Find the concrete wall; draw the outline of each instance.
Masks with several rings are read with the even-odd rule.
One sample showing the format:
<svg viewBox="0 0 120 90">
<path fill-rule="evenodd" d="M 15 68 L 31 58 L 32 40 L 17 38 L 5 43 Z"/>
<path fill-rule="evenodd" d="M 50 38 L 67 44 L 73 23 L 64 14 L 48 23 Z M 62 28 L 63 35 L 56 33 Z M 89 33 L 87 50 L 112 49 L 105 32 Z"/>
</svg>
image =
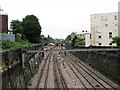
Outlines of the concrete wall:
<svg viewBox="0 0 120 90">
<path fill-rule="evenodd" d="M 98 52 L 94 51 L 90 52 L 85 51 L 87 52 L 81 52 L 77 51 L 79 52 L 70 52 L 79 58 L 81 60 L 93 68 L 97 70 L 107 77 L 113 81 L 117 83 L 119 83 L 120 78 L 118 77 L 120 77 L 119 68 L 120 64 L 118 58 L 120 58 L 120 52 L 119 54 L 117 51 L 103 52 L 105 51 Z M 119 55 L 117 55 L 118 53 Z"/>
<path fill-rule="evenodd" d="M 0 34 L 0 40 L 6 40 L 7 39 L 11 41 L 15 41 L 15 35 L 11 34 Z"/>
<path fill-rule="evenodd" d="M 91 38 L 91 33 L 86 33 L 85 36 L 85 46 L 87 47 L 91 45 L 91 40 L 90 36 Z"/>
<path fill-rule="evenodd" d="M 0 69 L 0 75 L 2 70 L 2 81 L 0 78 L 0 85 L 2 82 L 2 87 L 0 87 L 0 89 L 2 88 L 4 90 L 10 89 L 11 90 L 11 88 L 21 89 L 26 88 L 31 85 L 31 80 L 36 73 L 38 72 L 39 66 L 39 65 L 43 59 L 44 56 L 43 53 L 37 53 L 25 54 L 25 64 L 24 62 L 25 69 L 23 69 L 22 64 L 22 51 L 23 53 L 22 49 L 17 49 L 19 50 L 11 51 L 4 51 L 0 52 L 0 55 L 2 55 L 2 58 L 0 58 L 0 62 L 2 63 L 2 69 Z M 32 49 L 37 50 L 41 49 L 39 50 L 41 50 L 42 46 L 40 44 L 38 45 L 33 45 Z"/>
<path fill-rule="evenodd" d="M 87 32 L 78 32 L 80 33 L 76 33 L 77 37 L 84 39 L 85 39 L 85 33 Z"/>
</svg>

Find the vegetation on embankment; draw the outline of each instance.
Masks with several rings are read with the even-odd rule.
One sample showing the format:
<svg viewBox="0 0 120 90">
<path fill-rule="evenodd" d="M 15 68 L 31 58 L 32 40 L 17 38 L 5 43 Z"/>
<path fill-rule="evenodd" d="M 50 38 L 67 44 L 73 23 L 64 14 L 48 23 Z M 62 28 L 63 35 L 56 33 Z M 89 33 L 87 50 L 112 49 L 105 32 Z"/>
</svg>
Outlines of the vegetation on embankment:
<svg viewBox="0 0 120 90">
<path fill-rule="evenodd" d="M 8 40 L 3 40 L 2 43 L 2 50 L 16 50 L 20 48 L 27 49 L 31 48 L 32 44 L 28 42 L 24 41 L 23 40 L 19 42 L 15 42 Z"/>
</svg>

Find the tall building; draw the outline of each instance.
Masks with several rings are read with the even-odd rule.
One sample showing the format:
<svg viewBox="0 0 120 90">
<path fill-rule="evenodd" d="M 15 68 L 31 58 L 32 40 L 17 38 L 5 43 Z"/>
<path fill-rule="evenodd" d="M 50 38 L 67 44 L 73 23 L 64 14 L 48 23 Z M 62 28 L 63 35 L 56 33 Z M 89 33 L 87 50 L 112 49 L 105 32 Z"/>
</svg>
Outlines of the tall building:
<svg viewBox="0 0 120 90">
<path fill-rule="evenodd" d="M 111 43 L 112 39 L 112 37 L 118 36 L 118 12 L 113 12 L 115 13 L 108 13 L 96 14 L 92 14 L 91 17 L 91 44 L 94 46 L 113 46 L 116 45 Z"/>
<path fill-rule="evenodd" d="M 8 15 L 6 14 L 0 14 L 0 33 L 8 33 Z"/>
<path fill-rule="evenodd" d="M 118 3 L 118 36 L 120 36 L 120 0 Z"/>
</svg>

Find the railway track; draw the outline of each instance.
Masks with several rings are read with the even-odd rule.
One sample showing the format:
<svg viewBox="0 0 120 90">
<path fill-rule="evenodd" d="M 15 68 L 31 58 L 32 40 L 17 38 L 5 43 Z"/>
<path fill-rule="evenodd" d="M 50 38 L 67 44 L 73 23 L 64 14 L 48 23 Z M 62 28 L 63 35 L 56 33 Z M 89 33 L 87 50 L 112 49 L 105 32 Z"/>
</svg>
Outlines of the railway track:
<svg viewBox="0 0 120 90">
<path fill-rule="evenodd" d="M 43 65 L 42 63 L 43 67 L 42 65 L 40 69 L 41 71 L 40 72 L 40 76 L 39 77 L 35 88 L 38 89 L 38 88 L 42 88 L 42 89 L 46 87 L 46 83 L 48 78 L 49 66 L 49 61 L 50 57 L 52 54 L 53 53 L 48 53 L 45 59 L 44 60 Z"/>
<path fill-rule="evenodd" d="M 63 54 L 65 53 L 54 52 L 50 52 L 46 54 L 46 58 L 43 61 L 41 65 L 41 66 L 37 83 L 35 88 L 38 89 L 42 89 L 46 90 L 51 88 L 55 90 L 55 89 L 60 90 L 67 90 L 75 88 L 82 90 L 81 89 L 87 90 L 91 88 L 92 90 L 101 89 L 106 90 L 110 89 L 112 90 L 116 90 L 117 86 L 117 85 L 108 79 L 107 79 L 99 73 L 88 66 L 81 61 L 76 57 L 70 53 L 67 53 L 67 55 Z"/>
<path fill-rule="evenodd" d="M 62 74 L 61 69 L 59 65 L 59 61 L 58 63 L 57 59 L 58 61 L 57 54 L 53 53 L 49 53 L 47 56 L 47 57 L 43 64 L 44 64 L 41 68 L 40 76 L 39 77 L 36 87 L 36 89 L 40 89 L 38 88 L 45 90 L 49 89 L 50 88 L 54 89 L 55 88 L 59 89 L 60 90 L 67 90 L 67 86 L 64 78 Z M 52 81 L 49 79 L 53 78 Z M 51 67 L 51 72 L 50 69 L 50 65 Z M 51 75 L 49 74 L 54 73 Z M 51 65 L 49 64 L 52 63 Z M 53 69 L 52 67 L 53 65 Z M 50 85 L 51 84 L 53 85 Z"/>
<path fill-rule="evenodd" d="M 109 89 L 114 90 L 118 88 L 118 86 L 112 82 L 108 83 L 106 80 L 106 78 L 104 78 L 104 79 L 100 77 L 100 76 L 93 72 L 93 70 L 90 70 L 87 65 L 87 68 L 85 64 L 83 64 L 83 62 L 78 59 L 73 55 L 71 54 L 66 54 L 68 55 L 65 59 L 68 63 L 72 70 L 73 70 L 74 67 L 81 75 L 89 84 L 90 85 L 91 85 L 93 89 L 101 88 L 107 90 Z M 85 88 L 88 88 L 85 86 L 84 84 Z M 111 83 L 113 84 L 110 84 Z"/>
<path fill-rule="evenodd" d="M 60 67 L 60 63 L 58 61 L 59 59 L 56 53 L 54 56 L 54 70 L 55 84 L 55 88 L 59 89 L 60 90 L 67 90 L 67 86 L 64 78 Z"/>
</svg>

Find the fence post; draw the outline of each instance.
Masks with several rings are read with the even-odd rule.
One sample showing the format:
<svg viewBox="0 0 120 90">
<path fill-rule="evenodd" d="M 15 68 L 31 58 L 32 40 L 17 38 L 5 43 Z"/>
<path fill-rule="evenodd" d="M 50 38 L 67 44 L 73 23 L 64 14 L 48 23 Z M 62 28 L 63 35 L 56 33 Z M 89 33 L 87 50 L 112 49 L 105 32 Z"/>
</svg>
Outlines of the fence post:
<svg viewBox="0 0 120 90">
<path fill-rule="evenodd" d="M 22 68 L 25 68 L 24 61 L 25 63 L 25 53 L 22 53 Z"/>
<path fill-rule="evenodd" d="M 25 69 L 25 55 L 26 51 L 23 50 L 22 53 L 22 68 Z"/>
<path fill-rule="evenodd" d="M 9 80 L 11 89 L 13 87 L 10 74 L 9 63 L 8 54 L 8 50 L 5 55 L 6 58 L 5 63 L 7 65 L 8 69 L 7 68 L 7 73 Z"/>
</svg>

